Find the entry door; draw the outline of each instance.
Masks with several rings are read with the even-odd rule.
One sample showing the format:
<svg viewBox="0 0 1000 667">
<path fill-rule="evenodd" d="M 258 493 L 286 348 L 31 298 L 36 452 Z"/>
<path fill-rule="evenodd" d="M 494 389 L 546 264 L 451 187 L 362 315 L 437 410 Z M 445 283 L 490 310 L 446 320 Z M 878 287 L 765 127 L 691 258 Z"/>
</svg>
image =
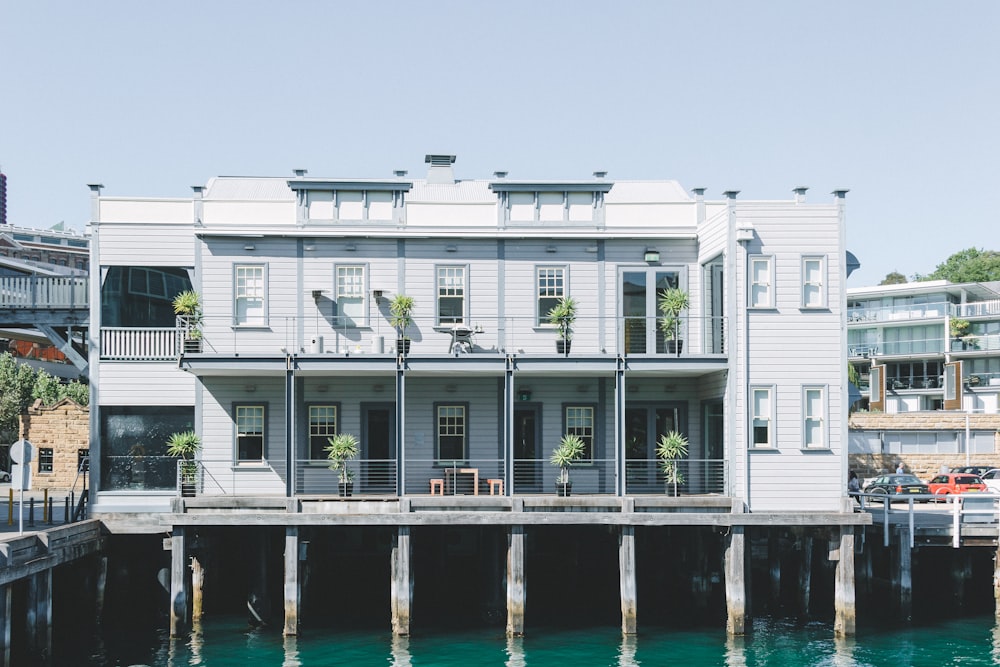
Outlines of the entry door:
<svg viewBox="0 0 1000 667">
<path fill-rule="evenodd" d="M 362 441 L 361 445 L 362 471 L 362 491 L 368 493 L 384 493 L 393 494 L 396 488 L 395 443 L 395 406 L 391 403 L 366 403 L 361 405 L 362 413 Z"/>
<path fill-rule="evenodd" d="M 660 436 L 674 430 L 682 430 L 679 421 L 679 408 L 672 406 L 628 404 L 625 411 L 626 492 L 637 493 L 649 493 L 662 492 L 661 476 L 656 458 L 656 444 Z"/>
<path fill-rule="evenodd" d="M 538 444 L 540 440 L 539 432 L 540 420 L 537 406 L 515 408 L 513 429 L 514 441 L 514 492 L 519 494 L 542 492 L 542 477 L 540 455 Z"/>
<path fill-rule="evenodd" d="M 657 268 L 630 270 L 623 271 L 621 275 L 620 290 L 622 301 L 623 327 L 621 333 L 625 354 L 664 353 L 664 336 L 658 325 L 657 296 L 666 288 L 679 286 L 679 272 Z"/>
</svg>

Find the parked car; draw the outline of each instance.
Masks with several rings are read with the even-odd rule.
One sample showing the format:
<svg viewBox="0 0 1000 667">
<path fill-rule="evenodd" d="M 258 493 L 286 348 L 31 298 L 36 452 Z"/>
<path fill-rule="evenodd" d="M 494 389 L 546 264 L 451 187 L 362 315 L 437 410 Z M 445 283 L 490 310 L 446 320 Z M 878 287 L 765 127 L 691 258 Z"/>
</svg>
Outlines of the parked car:
<svg viewBox="0 0 1000 667">
<path fill-rule="evenodd" d="M 864 493 L 904 496 L 930 493 L 928 485 L 914 475 L 910 474 L 884 474 L 875 478 L 863 488 Z"/>
<path fill-rule="evenodd" d="M 11 475 L 8 471 L 4 471 L 0 470 L 0 483 L 11 482 Z"/>
<path fill-rule="evenodd" d="M 986 485 L 988 490 L 992 493 L 996 493 L 1000 494 L 1000 469 L 994 468 L 989 470 L 980 476 L 983 481 Z"/>
<path fill-rule="evenodd" d="M 981 465 L 977 466 L 962 466 L 954 468 L 949 472 L 956 474 L 970 474 L 980 476 L 984 475 L 984 474 L 995 467 L 991 466 L 984 466 Z"/>
<path fill-rule="evenodd" d="M 954 473 L 936 475 L 928 484 L 931 493 L 938 497 L 953 494 L 958 494 L 970 492 L 982 492 L 987 491 L 987 486 L 978 475 Z"/>
</svg>

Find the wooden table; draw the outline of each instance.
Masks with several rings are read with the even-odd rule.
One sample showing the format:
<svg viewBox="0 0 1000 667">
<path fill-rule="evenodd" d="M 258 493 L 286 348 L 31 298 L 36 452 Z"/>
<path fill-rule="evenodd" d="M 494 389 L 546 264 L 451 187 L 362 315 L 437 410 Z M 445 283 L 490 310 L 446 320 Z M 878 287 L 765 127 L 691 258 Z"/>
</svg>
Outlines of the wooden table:
<svg viewBox="0 0 1000 667">
<path fill-rule="evenodd" d="M 473 495 L 479 495 L 479 472 L 478 468 L 444 468 L 445 480 L 445 494 L 453 493 L 457 486 L 457 476 L 463 474 L 472 475 L 473 479 Z M 454 491 L 449 492 L 449 488 Z"/>
</svg>

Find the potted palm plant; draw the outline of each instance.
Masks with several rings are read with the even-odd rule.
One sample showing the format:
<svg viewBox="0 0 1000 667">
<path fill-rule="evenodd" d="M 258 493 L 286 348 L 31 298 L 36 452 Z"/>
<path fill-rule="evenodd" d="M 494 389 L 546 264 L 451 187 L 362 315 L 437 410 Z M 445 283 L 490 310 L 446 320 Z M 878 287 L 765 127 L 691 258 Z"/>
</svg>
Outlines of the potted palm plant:
<svg viewBox="0 0 1000 667">
<path fill-rule="evenodd" d="M 564 296 L 551 308 L 547 314 L 548 321 L 557 327 L 558 335 L 556 342 L 557 353 L 568 355 L 571 346 L 572 332 L 572 326 L 576 318 L 577 303 L 572 297 Z"/>
<path fill-rule="evenodd" d="M 359 445 L 357 437 L 348 433 L 340 433 L 327 439 L 329 443 L 324 449 L 327 453 L 327 457 L 330 462 L 329 468 L 338 472 L 338 486 L 340 495 L 344 497 L 352 496 L 353 489 L 353 473 L 347 466 L 347 461 L 355 458 L 359 450 Z"/>
<path fill-rule="evenodd" d="M 672 485 L 673 496 L 678 496 L 677 487 L 684 482 L 684 477 L 679 468 L 679 460 L 687 455 L 688 447 L 688 439 L 677 431 L 671 431 L 660 436 L 656 448 L 656 453 L 660 463 L 660 468 L 668 485 Z"/>
<path fill-rule="evenodd" d="M 410 340 L 405 334 L 407 327 L 412 324 L 412 314 L 415 304 L 413 297 L 402 294 L 398 294 L 391 300 L 389 305 L 390 317 L 390 323 L 397 332 L 397 350 L 404 355 L 409 353 L 410 344 Z"/>
<path fill-rule="evenodd" d="M 184 290 L 175 296 L 172 303 L 174 312 L 177 317 L 177 327 L 182 333 L 182 352 L 200 352 L 202 347 L 202 308 L 200 294 L 192 290 Z"/>
<path fill-rule="evenodd" d="M 167 455 L 179 458 L 178 473 L 180 481 L 182 497 L 192 497 L 196 494 L 197 472 L 197 463 L 194 458 L 201 448 L 200 437 L 193 431 L 184 431 L 172 434 L 167 441 Z"/>
<path fill-rule="evenodd" d="M 667 352 L 674 354 L 681 354 L 683 342 L 680 338 L 682 320 L 681 313 L 689 308 L 689 296 L 687 292 L 677 287 L 671 287 L 660 291 L 658 299 L 658 308 L 661 314 L 659 324 L 667 345 Z"/>
<path fill-rule="evenodd" d="M 559 444 L 553 451 L 550 458 L 551 464 L 560 468 L 559 475 L 556 480 L 557 495 L 563 497 L 571 496 L 572 483 L 569 477 L 569 467 L 583 456 L 586 445 L 580 436 L 573 434 L 567 434 L 562 437 Z"/>
</svg>

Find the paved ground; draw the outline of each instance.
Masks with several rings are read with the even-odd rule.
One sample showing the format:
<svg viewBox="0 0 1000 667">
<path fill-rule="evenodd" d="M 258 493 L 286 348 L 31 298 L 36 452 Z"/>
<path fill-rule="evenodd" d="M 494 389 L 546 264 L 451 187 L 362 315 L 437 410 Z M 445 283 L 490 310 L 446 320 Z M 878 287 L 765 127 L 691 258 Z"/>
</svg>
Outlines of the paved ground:
<svg viewBox="0 0 1000 667">
<path fill-rule="evenodd" d="M 51 518 L 43 514 L 44 492 L 37 490 L 23 491 L 23 515 L 18 513 L 22 511 L 21 492 L 13 490 L 13 503 L 11 503 L 10 483 L 0 483 L 0 533 L 18 533 L 21 529 L 21 517 L 23 516 L 23 533 L 40 531 L 52 526 L 67 524 L 66 509 L 67 492 L 57 491 L 48 494 L 51 500 L 52 514 Z M 79 492 L 73 498 L 74 503 L 79 502 Z M 72 506 L 69 513 L 71 518 L 74 510 Z"/>
</svg>

